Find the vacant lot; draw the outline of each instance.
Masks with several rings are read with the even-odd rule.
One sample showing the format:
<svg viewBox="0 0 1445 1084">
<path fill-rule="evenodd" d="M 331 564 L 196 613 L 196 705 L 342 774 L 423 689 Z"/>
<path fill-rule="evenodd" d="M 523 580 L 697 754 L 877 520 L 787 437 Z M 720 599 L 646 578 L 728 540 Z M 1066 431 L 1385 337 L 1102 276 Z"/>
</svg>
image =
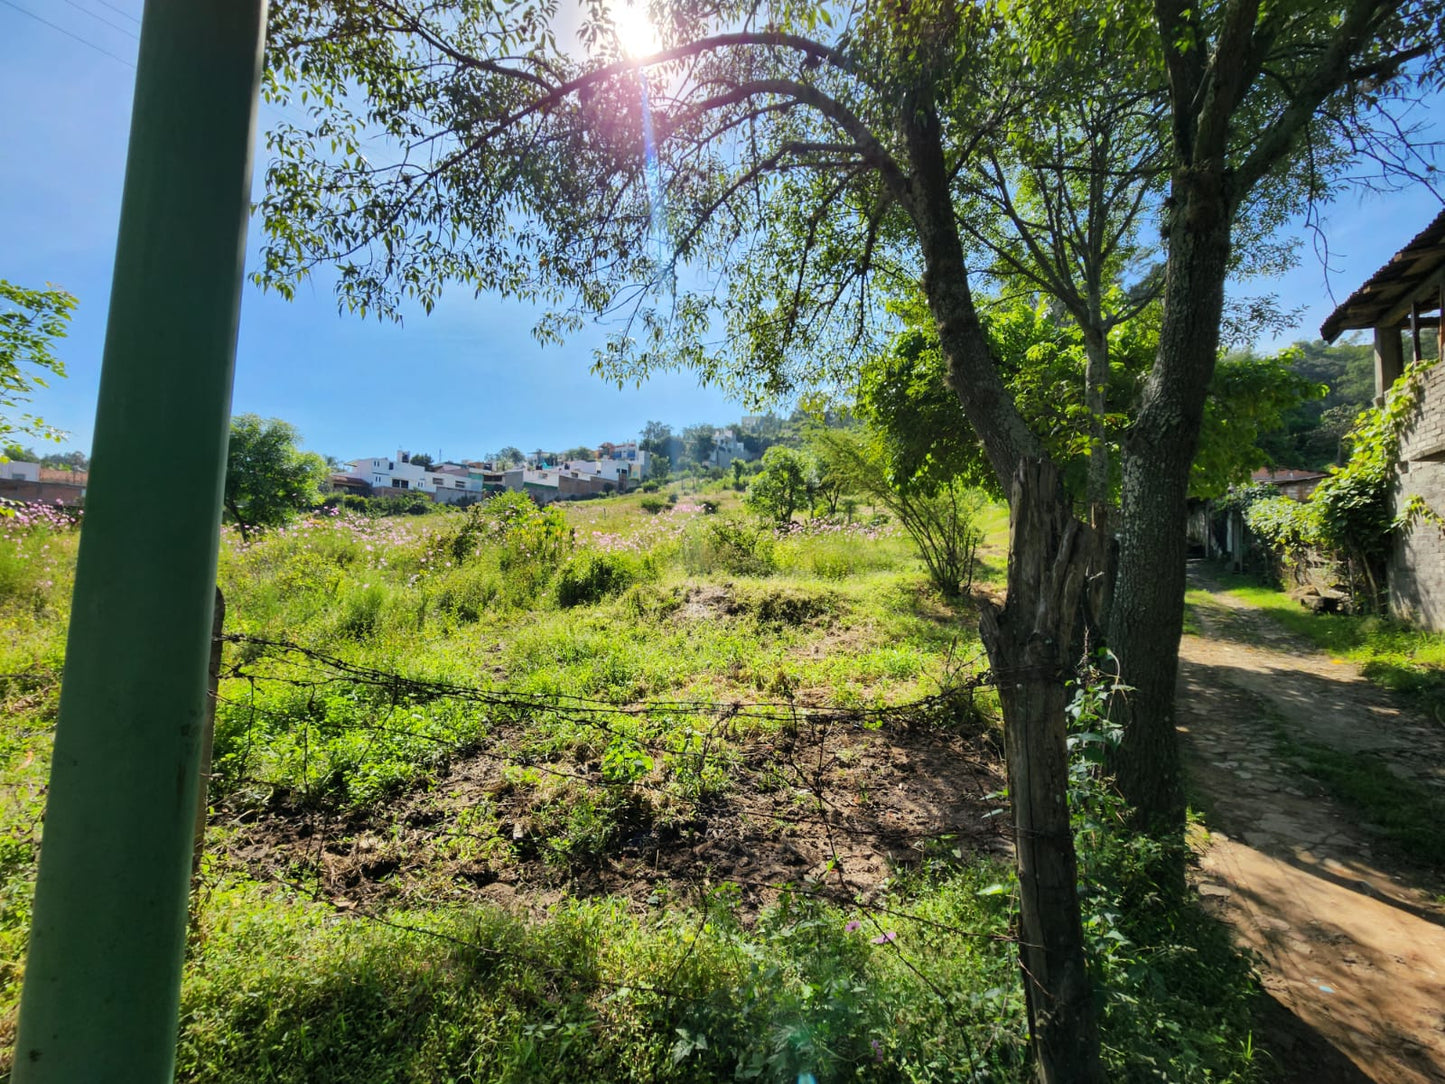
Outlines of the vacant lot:
<svg viewBox="0 0 1445 1084">
<path fill-rule="evenodd" d="M 949 604 L 932 592 L 908 541 L 885 521 L 798 524 L 780 533 L 739 515 L 734 494 L 686 495 L 651 513 L 635 498 L 612 498 L 548 513 L 504 501 L 475 512 L 392 519 L 321 515 L 247 545 L 226 538 L 219 577 L 228 605 L 206 854 L 198 883 L 179 1046 L 182 1079 L 215 1080 L 1011 1080 L 1026 1075 L 1020 990 L 1010 939 L 1013 889 L 995 714 L 969 604 Z M 1136 846 L 1115 830 L 1113 807 L 1080 763 L 1080 819 L 1088 929 L 1105 1010 L 1107 1056 L 1121 1078 L 1248 1079 L 1248 973 L 1198 914 L 1175 920 L 1166 944 L 1120 917 Z M 5 849 L 0 924 L 6 1029 L 13 1028 L 77 531 L 58 522 L 0 528 Z M 992 512 L 981 580 L 997 580 L 1002 513 Z"/>
</svg>

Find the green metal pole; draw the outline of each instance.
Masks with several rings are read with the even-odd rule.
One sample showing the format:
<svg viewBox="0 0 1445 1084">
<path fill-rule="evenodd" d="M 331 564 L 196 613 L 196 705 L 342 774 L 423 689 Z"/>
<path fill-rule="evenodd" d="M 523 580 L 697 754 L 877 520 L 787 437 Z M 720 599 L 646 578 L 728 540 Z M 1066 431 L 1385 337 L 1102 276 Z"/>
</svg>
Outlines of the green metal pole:
<svg viewBox="0 0 1445 1084">
<path fill-rule="evenodd" d="M 12 1078 L 17 1083 L 98 1081 L 159 1083 L 173 1079 L 180 979 L 187 924 L 187 898 L 233 368 L 251 177 L 251 152 L 263 41 L 265 0 L 146 0 L 127 165 L 88 489 Z"/>
</svg>

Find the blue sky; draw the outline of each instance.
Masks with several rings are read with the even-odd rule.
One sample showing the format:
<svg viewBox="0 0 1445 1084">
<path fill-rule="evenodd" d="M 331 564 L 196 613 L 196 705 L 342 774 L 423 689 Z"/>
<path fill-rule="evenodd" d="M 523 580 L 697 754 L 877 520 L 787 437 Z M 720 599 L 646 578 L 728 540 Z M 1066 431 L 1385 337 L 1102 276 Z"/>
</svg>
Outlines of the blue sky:
<svg viewBox="0 0 1445 1084">
<path fill-rule="evenodd" d="M 452 291 L 429 318 L 419 314 L 400 327 L 341 315 L 324 283 L 304 286 L 293 303 L 244 287 L 233 410 L 284 418 L 299 427 L 309 448 L 346 458 L 404 448 L 455 457 L 480 455 L 506 445 L 553 449 L 632 437 L 649 418 L 681 424 L 735 420 L 743 409 L 687 374 L 667 374 L 622 391 L 588 373 L 596 334 L 578 334 L 563 347 L 540 347 L 530 336 L 533 314 L 519 304 Z M 53 281 L 81 300 L 69 336 L 60 346 L 70 375 L 34 397 L 33 410 L 73 435 L 65 447 L 89 449 L 124 161 L 141 0 L 0 0 L 0 276 L 27 287 Z M 1285 308 L 1304 307 L 1297 329 L 1281 339 L 1312 338 L 1335 302 L 1349 293 L 1438 212 L 1439 201 L 1425 190 L 1381 197 L 1348 195 L 1327 210 L 1330 274 L 1306 245 L 1299 268 L 1272 284 L 1250 283 L 1249 292 L 1276 290 Z"/>
</svg>

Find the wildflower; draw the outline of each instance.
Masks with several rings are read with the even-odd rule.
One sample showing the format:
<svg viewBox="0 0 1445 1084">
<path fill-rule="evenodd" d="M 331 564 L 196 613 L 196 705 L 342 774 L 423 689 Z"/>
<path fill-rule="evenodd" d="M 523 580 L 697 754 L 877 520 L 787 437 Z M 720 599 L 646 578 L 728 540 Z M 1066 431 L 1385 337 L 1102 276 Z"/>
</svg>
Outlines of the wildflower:
<svg viewBox="0 0 1445 1084">
<path fill-rule="evenodd" d="M 897 936 L 896 931 L 889 931 L 871 939 L 871 943 L 876 944 L 882 944 L 894 942 Z"/>
<path fill-rule="evenodd" d="M 861 926 L 861 921 L 854 920 L 849 922 L 845 925 L 844 930 L 847 933 L 852 933 L 857 931 Z"/>
</svg>

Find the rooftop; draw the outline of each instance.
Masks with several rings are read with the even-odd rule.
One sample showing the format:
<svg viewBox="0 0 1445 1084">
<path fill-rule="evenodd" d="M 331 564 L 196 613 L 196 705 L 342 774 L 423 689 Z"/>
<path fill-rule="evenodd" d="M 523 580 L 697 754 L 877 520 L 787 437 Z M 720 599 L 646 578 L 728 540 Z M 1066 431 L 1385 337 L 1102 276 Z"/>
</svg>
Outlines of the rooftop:
<svg viewBox="0 0 1445 1084">
<path fill-rule="evenodd" d="M 1333 342 L 1343 331 L 1397 325 L 1408 316 L 1410 303 L 1445 264 L 1445 211 L 1441 211 L 1433 221 L 1342 303 L 1321 325 L 1321 335 L 1328 342 Z M 1421 308 L 1436 309 L 1439 305 L 1438 297 Z"/>
</svg>

